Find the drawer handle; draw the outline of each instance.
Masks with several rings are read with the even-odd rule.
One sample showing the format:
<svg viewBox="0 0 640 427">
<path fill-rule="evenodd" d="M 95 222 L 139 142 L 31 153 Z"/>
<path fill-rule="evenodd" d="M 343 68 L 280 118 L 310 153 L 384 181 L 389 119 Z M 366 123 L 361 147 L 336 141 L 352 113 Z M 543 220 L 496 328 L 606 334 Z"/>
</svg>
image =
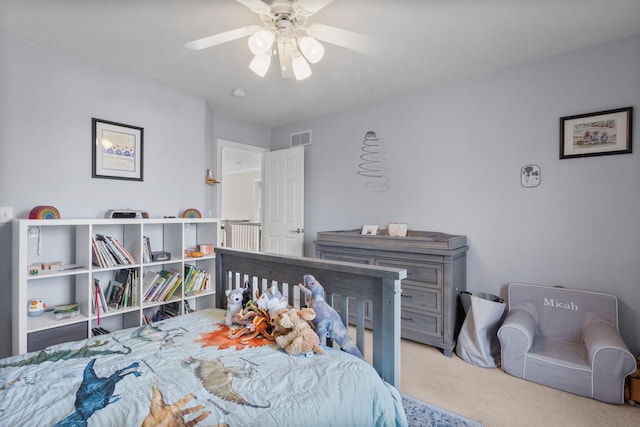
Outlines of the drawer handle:
<svg viewBox="0 0 640 427">
<path fill-rule="evenodd" d="M 412 298 L 412 295 L 408 294 L 402 294 L 401 297 L 406 298 Z"/>
<path fill-rule="evenodd" d="M 413 321 L 412 317 L 406 318 L 408 317 L 402 317 L 401 315 L 401 320 Z"/>
</svg>

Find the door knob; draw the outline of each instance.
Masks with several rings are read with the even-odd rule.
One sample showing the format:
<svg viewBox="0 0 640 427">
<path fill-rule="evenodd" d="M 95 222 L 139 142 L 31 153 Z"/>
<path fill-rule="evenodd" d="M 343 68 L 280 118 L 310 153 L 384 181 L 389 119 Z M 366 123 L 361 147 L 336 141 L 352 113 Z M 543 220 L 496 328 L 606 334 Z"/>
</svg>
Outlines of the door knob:
<svg viewBox="0 0 640 427">
<path fill-rule="evenodd" d="M 303 233 L 303 229 L 301 228 L 296 228 L 298 229 L 290 230 L 290 232 L 291 232 L 299 234 L 302 234 Z"/>
</svg>

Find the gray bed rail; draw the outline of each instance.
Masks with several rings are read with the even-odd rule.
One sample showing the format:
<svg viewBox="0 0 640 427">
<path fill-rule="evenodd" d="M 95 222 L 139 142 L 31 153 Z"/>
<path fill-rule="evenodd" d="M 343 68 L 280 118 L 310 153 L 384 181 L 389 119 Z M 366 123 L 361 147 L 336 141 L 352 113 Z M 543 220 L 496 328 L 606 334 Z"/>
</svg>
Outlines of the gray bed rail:
<svg viewBox="0 0 640 427">
<path fill-rule="evenodd" d="M 356 335 L 356 344 L 365 355 L 365 316 L 369 321 L 366 326 L 372 330 L 372 365 L 383 379 L 400 389 L 400 316 L 401 281 L 407 274 L 405 269 L 391 268 L 320 259 L 251 252 L 219 247 L 215 249 L 216 257 L 216 307 L 226 308 L 226 299 L 225 290 L 241 287 L 247 282 L 255 289 L 263 290 L 274 285 L 289 299 L 289 305 L 300 307 L 299 295 L 297 285 L 302 282 L 304 274 L 312 274 L 324 287 L 327 295 L 326 299 L 336 307 L 344 323 L 355 323 Z M 350 315 L 349 309 L 356 312 Z"/>
</svg>

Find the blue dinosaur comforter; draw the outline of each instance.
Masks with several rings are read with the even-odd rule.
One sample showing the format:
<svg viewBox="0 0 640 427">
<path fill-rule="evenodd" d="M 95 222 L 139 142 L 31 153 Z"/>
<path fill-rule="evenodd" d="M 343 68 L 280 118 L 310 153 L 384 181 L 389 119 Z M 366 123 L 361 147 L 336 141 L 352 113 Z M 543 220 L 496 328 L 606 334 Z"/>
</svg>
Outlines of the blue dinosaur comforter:
<svg viewBox="0 0 640 427">
<path fill-rule="evenodd" d="M 209 309 L 170 319 L 147 326 L 123 330 L 81 341 L 53 346 L 45 350 L 0 360 L 0 426 L 150 426 L 162 423 L 166 426 L 332 426 L 394 426 L 407 424 L 399 392 L 381 379 L 373 368 L 365 362 L 342 351 L 325 348 L 326 354 L 311 357 L 288 355 L 274 343 L 252 341 L 245 345 L 226 339 L 226 326 L 222 325 L 225 311 Z"/>
</svg>

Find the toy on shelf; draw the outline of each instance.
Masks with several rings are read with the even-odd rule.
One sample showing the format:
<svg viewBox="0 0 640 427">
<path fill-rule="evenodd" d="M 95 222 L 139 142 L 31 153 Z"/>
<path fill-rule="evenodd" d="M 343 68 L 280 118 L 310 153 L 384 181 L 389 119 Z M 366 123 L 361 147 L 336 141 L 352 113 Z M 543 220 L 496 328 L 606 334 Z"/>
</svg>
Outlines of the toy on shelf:
<svg viewBox="0 0 640 427">
<path fill-rule="evenodd" d="M 200 211 L 194 208 L 190 208 L 186 210 L 185 210 L 182 215 L 183 218 L 202 218 Z"/>
<path fill-rule="evenodd" d="M 205 254 L 204 252 L 191 250 L 190 249 L 186 249 L 184 252 L 186 257 L 197 258 L 203 257 Z"/>
<path fill-rule="evenodd" d="M 41 315 L 45 312 L 46 306 L 46 305 L 42 300 L 38 299 L 31 299 L 28 308 L 28 315 L 34 317 L 40 316 Z"/>
<path fill-rule="evenodd" d="M 213 253 L 213 249 L 214 245 L 212 244 L 198 244 L 197 246 L 197 250 L 198 252 L 202 252 L 205 255 L 212 255 Z"/>
<path fill-rule="evenodd" d="M 60 219 L 60 214 L 58 210 L 54 206 L 50 206 L 40 205 L 42 206 L 37 206 L 32 209 L 29 214 L 29 219 Z"/>
<path fill-rule="evenodd" d="M 58 271 L 63 270 L 63 263 L 59 261 L 48 263 L 35 263 L 31 264 L 28 268 L 28 272 L 30 276 L 37 275 L 41 272 L 54 271 Z"/>
</svg>

